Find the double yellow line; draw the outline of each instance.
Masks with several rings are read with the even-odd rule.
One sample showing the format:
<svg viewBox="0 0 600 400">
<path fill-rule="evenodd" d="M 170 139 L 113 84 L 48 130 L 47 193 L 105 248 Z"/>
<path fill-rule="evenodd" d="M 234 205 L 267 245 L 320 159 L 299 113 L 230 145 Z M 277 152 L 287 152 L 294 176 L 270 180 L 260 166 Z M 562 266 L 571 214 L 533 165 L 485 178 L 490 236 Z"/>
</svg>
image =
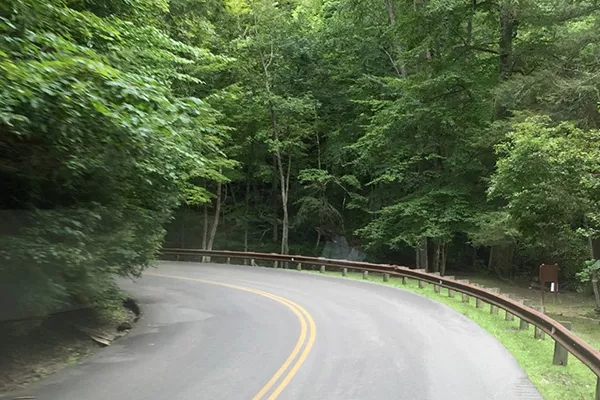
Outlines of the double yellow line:
<svg viewBox="0 0 600 400">
<path fill-rule="evenodd" d="M 154 276 L 192 281 L 222 286 L 252 293 L 271 299 L 289 308 L 296 316 L 300 323 L 300 333 L 296 343 L 289 356 L 269 380 L 251 400 L 275 400 L 290 382 L 306 359 L 312 348 L 316 337 L 316 327 L 312 316 L 301 306 L 283 297 L 267 292 L 247 287 L 200 279 L 152 273 L 144 274 Z"/>
</svg>

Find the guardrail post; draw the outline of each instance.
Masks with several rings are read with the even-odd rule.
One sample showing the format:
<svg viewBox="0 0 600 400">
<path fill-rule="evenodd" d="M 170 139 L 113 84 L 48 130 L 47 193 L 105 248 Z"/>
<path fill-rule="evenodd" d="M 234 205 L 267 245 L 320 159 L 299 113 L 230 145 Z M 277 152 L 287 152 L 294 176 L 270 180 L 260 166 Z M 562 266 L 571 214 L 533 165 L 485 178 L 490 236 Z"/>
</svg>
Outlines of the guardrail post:
<svg viewBox="0 0 600 400">
<path fill-rule="evenodd" d="M 596 393 L 595 400 L 600 400 L 600 377 L 598 377 L 597 380 L 596 389 Z"/>
<path fill-rule="evenodd" d="M 522 319 L 520 319 L 519 330 L 528 330 L 529 328 L 529 323 L 526 321 Z"/>
<path fill-rule="evenodd" d="M 539 339 L 541 340 L 545 339 L 545 334 L 540 328 L 536 326 L 535 328 L 534 337 L 535 339 Z"/>
<path fill-rule="evenodd" d="M 383 276 L 383 282 L 389 282 L 390 276 L 388 273 L 384 273 Z"/>
<path fill-rule="evenodd" d="M 469 297 L 467 294 L 463 293 L 461 293 L 462 301 L 464 303 L 469 303 Z M 469 282 L 469 280 L 461 279 L 463 280 L 457 280 L 457 282 L 462 283 L 468 284 Z"/>
<path fill-rule="evenodd" d="M 545 332 L 540 329 L 539 327 L 535 326 L 534 335 L 535 339 L 541 339 L 541 340 L 545 339 Z M 542 313 L 545 314 L 545 307 L 541 306 L 534 306 L 533 308 L 537 311 Z"/>
<path fill-rule="evenodd" d="M 557 342 L 555 342 L 553 360 L 553 365 L 559 365 L 566 366 L 568 362 L 568 351 L 561 345 Z M 573 327 L 571 326 L 571 322 L 567 322 L 559 321 L 563 326 L 569 330 Z"/>
<path fill-rule="evenodd" d="M 348 273 L 348 269 L 347 268 L 343 268 L 342 271 L 342 275 L 343 277 L 347 277 Z"/>
<path fill-rule="evenodd" d="M 402 284 L 405 285 L 407 284 L 407 278 L 404 276 L 402 276 L 401 279 Z"/>
<path fill-rule="evenodd" d="M 519 326 L 519 330 L 528 330 L 529 328 L 529 323 L 525 320 L 521 318 L 520 321 Z M 522 300 L 520 301 L 523 305 L 528 306 L 529 306 L 529 301 L 527 300 Z"/>
<path fill-rule="evenodd" d="M 440 286 L 438 284 L 434 284 L 434 292 L 439 294 L 440 292 Z M 438 272 L 434 272 L 433 275 L 440 276 L 440 273 Z"/>
<path fill-rule="evenodd" d="M 514 315 L 508 311 L 506 309 L 505 312 L 505 320 L 508 321 L 514 321 Z M 505 295 L 509 298 L 511 298 L 513 297 L 509 294 Z"/>
<path fill-rule="evenodd" d="M 326 271 L 326 267 L 323 265 L 321 265 L 320 268 L 320 273 L 325 273 Z"/>
<path fill-rule="evenodd" d="M 273 268 L 278 268 L 278 262 L 276 259 L 273 263 Z"/>
<path fill-rule="evenodd" d="M 483 306 L 483 301 L 477 297 L 475 297 L 476 308 L 482 308 Z M 475 283 L 472 283 L 473 286 L 477 287 L 481 287 L 483 286 Z"/>
<path fill-rule="evenodd" d="M 455 297 L 455 291 L 449 288 L 448 289 L 448 297 Z M 455 276 L 445 276 L 445 278 L 450 279 L 455 279 Z"/>
<path fill-rule="evenodd" d="M 231 264 L 231 258 L 229 257 L 227 257 L 226 262 L 226 264 Z"/>
<path fill-rule="evenodd" d="M 480 298 L 476 298 L 476 308 L 483 308 L 483 304 L 484 304 L 482 300 Z"/>
<path fill-rule="evenodd" d="M 505 310 L 505 320 L 508 321 L 514 321 L 514 315 L 509 312 Z"/>
<path fill-rule="evenodd" d="M 367 278 L 368 280 L 368 271 L 363 271 L 362 276 L 362 278 L 366 280 Z"/>
<path fill-rule="evenodd" d="M 499 310 L 498 307 L 492 304 L 490 304 L 490 314 L 498 314 Z M 500 289 L 498 288 L 489 288 L 488 290 L 493 293 L 498 294 L 500 293 Z"/>
<path fill-rule="evenodd" d="M 298 270 L 296 271 L 301 271 L 302 269 L 302 264 L 300 263 L 298 263 L 296 269 Z"/>
<path fill-rule="evenodd" d="M 425 282 L 417 279 L 418 284 L 418 288 L 423 289 L 425 286 Z M 426 272 L 426 269 L 414 269 L 414 271 L 421 272 Z"/>
</svg>

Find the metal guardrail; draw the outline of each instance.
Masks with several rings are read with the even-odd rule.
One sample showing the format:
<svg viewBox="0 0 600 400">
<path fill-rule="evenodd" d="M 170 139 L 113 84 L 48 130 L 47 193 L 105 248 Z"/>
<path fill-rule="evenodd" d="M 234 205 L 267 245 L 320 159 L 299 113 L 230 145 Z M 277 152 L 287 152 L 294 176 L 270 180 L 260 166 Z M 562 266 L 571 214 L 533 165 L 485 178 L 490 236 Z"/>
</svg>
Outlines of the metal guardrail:
<svg viewBox="0 0 600 400">
<path fill-rule="evenodd" d="M 200 257 L 225 257 L 228 263 L 232 259 L 272 261 L 279 263 L 293 263 L 339 268 L 343 268 L 387 274 L 394 276 L 405 277 L 432 284 L 471 296 L 504 310 L 537 327 L 554 339 L 557 344 L 561 346 L 587 366 L 596 376 L 600 377 L 600 352 L 571 332 L 559 322 L 542 313 L 503 295 L 495 293 L 482 287 L 419 270 L 393 265 L 382 264 L 292 255 L 284 255 L 272 253 L 261 253 L 217 250 L 180 249 L 166 248 L 160 252 L 164 255 Z M 597 383 L 596 394 L 596 399 L 600 400 L 600 378 Z"/>
</svg>

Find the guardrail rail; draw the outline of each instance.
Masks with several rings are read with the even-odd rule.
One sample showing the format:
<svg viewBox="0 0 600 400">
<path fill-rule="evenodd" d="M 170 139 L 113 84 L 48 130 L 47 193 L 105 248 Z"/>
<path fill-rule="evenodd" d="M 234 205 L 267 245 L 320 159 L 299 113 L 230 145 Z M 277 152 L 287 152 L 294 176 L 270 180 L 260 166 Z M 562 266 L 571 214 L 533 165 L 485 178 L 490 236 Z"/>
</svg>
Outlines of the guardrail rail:
<svg viewBox="0 0 600 400">
<path fill-rule="evenodd" d="M 570 353 L 584 364 L 597 376 L 596 393 L 595 400 L 600 400 L 600 352 L 577 336 L 561 323 L 536 310 L 516 300 L 482 287 L 463 281 L 417 269 L 412 269 L 402 266 L 354 261 L 271 253 L 264 253 L 218 250 L 163 248 L 160 254 L 164 256 L 175 256 L 178 260 L 184 258 L 204 261 L 208 258 L 218 258 L 225 259 L 226 263 L 230 263 L 231 259 L 250 260 L 250 265 L 255 265 L 255 260 L 272 261 L 275 268 L 296 262 L 296 269 L 301 269 L 303 265 L 310 265 L 319 266 L 322 272 L 328 267 L 341 269 L 344 276 L 349 269 L 383 274 L 384 280 L 388 280 L 392 276 L 413 279 L 419 281 L 419 287 L 424 287 L 423 283 L 433 284 L 438 292 L 440 287 L 448 289 L 449 295 L 453 292 L 461 292 L 464 298 L 470 296 L 491 305 L 493 311 L 494 307 L 505 310 L 508 316 L 513 315 L 521 319 L 521 328 L 531 324 L 536 327 L 536 338 L 540 334 L 538 330 L 547 334 L 555 341 L 554 363 L 558 365 L 566 365 L 567 361 L 566 355 Z"/>
</svg>

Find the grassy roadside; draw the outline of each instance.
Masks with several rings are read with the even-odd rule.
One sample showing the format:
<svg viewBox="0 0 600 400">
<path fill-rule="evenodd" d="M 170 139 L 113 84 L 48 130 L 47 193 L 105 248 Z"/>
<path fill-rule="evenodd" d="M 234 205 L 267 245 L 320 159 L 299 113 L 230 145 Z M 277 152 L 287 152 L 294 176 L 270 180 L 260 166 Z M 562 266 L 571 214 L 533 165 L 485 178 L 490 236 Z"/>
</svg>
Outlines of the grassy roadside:
<svg viewBox="0 0 600 400">
<path fill-rule="evenodd" d="M 478 310 L 473 299 L 468 303 L 463 303 L 460 294 L 453 298 L 448 297 L 446 289 L 442 289 L 440 294 L 435 293 L 432 285 L 428 285 L 423 289 L 419 289 L 416 280 L 408 279 L 404 286 L 398 278 L 391 278 L 389 283 L 383 283 L 381 275 L 377 274 L 370 274 L 368 281 L 397 287 L 426 296 L 449 306 L 474 321 L 498 339 L 513 355 L 546 400 L 590 400 L 595 398 L 596 377 L 589 369 L 573 356 L 569 356 L 569 364 L 565 367 L 552 365 L 554 342 L 549 336 L 544 340 L 536 340 L 533 336 L 533 327 L 526 331 L 518 331 L 519 322 L 517 317 L 513 322 L 504 320 L 504 313 L 502 309 L 498 315 L 490 314 L 488 305 Z M 348 272 L 348 278 L 362 280 L 362 273 Z M 340 272 L 325 272 L 328 275 L 342 277 Z M 599 343 L 590 343 L 595 346 Z M 319 271 L 307 271 L 317 273 Z"/>
</svg>

